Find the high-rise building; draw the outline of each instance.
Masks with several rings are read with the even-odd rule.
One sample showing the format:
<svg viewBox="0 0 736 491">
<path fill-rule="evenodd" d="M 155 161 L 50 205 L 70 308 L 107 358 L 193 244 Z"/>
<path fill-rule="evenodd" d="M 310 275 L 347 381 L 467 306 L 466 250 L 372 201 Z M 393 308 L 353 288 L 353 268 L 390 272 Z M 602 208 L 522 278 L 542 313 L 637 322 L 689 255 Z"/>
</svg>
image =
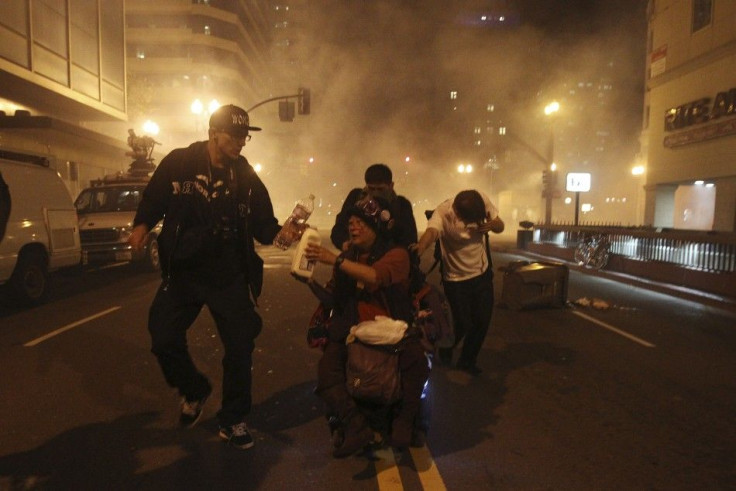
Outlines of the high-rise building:
<svg viewBox="0 0 736 491">
<path fill-rule="evenodd" d="M 713 0 L 650 0 L 648 10 L 648 45 L 646 89 L 642 137 L 642 160 L 645 195 L 644 220 L 647 225 L 666 228 L 736 231 L 736 70 L 736 2 Z"/>
<path fill-rule="evenodd" d="M 247 108 L 270 96 L 273 82 L 269 53 L 271 43 L 272 17 L 271 2 L 267 0 L 236 1 L 228 0 L 126 0 L 126 27 L 127 67 L 129 84 L 128 109 L 131 124 L 137 126 L 150 119 L 161 128 L 157 140 L 161 141 L 163 152 L 206 137 L 209 115 L 218 104 L 232 103 Z"/>
</svg>

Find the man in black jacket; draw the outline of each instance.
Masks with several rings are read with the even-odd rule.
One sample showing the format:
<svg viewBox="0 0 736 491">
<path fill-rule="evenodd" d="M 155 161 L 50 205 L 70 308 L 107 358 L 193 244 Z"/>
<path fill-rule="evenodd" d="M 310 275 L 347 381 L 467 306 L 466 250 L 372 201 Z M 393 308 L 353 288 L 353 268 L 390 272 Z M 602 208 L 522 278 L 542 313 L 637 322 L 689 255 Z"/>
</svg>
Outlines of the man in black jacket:
<svg viewBox="0 0 736 491">
<path fill-rule="evenodd" d="M 248 162 L 240 153 L 251 132 L 261 129 L 250 126 L 248 114 L 238 106 L 228 105 L 219 108 L 211 115 L 208 141 L 195 142 L 186 148 L 175 149 L 160 162 L 145 190 L 134 221 L 134 227 L 129 242 L 135 249 L 142 249 L 148 232 L 163 218 L 163 227 L 158 239 L 163 280 L 150 308 L 148 328 L 152 338 L 152 351 L 156 356 L 168 384 L 177 389 L 182 397 L 180 419 L 181 426 L 192 427 L 201 416 L 202 408 L 212 389 L 207 377 L 196 369 L 188 351 L 186 332 L 206 304 L 211 312 L 224 346 L 222 404 L 217 414 L 221 437 L 242 450 L 254 445 L 244 419 L 251 409 L 251 374 L 254 340 L 261 330 L 262 320 L 253 306 L 262 288 L 263 262 L 255 251 L 254 238 L 263 244 L 270 244 L 280 229 L 267 189 Z"/>
<path fill-rule="evenodd" d="M 365 172 L 364 179 L 366 184 L 364 188 L 353 188 L 345 199 L 341 210 L 338 214 L 330 236 L 334 246 L 340 250 L 344 250 L 349 242 L 348 225 L 351 208 L 367 194 L 384 199 L 388 202 L 391 216 L 395 218 L 395 224 L 392 230 L 392 237 L 395 243 L 406 247 L 417 242 L 418 233 L 411 203 L 408 199 L 395 193 L 391 169 L 386 165 L 379 162 L 368 167 Z"/>
</svg>

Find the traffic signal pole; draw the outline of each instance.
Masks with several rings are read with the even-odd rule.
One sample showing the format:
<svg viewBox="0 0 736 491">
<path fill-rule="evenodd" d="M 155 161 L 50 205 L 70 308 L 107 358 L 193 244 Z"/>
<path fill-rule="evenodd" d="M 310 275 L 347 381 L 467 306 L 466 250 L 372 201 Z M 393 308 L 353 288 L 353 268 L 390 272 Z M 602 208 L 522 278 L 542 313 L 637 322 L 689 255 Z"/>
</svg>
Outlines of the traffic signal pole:
<svg viewBox="0 0 736 491">
<path fill-rule="evenodd" d="M 552 202 L 554 191 L 556 188 L 556 171 L 548 170 L 553 162 L 553 155 L 554 135 L 551 139 L 547 157 L 543 156 L 531 145 L 512 133 L 506 133 L 506 136 L 524 148 L 537 159 L 544 164 L 543 176 L 543 189 L 542 191 L 545 202 L 545 224 L 551 224 L 552 208 Z"/>
<path fill-rule="evenodd" d="M 299 100 L 299 114 L 310 114 L 311 94 L 309 89 L 300 88 L 297 94 L 273 97 L 262 101 L 247 109 L 248 113 L 257 108 L 267 103 L 279 100 L 286 100 L 296 98 Z"/>
</svg>

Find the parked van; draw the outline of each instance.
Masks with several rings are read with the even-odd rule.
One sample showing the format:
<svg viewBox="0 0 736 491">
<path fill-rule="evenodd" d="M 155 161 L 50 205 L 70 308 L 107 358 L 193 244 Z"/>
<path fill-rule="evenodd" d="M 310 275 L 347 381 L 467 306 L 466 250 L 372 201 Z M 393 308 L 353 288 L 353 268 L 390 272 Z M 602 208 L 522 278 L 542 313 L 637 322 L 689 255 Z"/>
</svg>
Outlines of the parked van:
<svg viewBox="0 0 736 491">
<path fill-rule="evenodd" d="M 0 150 L 0 172 L 9 192 L 10 210 L 4 235 L 0 241 L 0 284 L 5 284 L 4 288 L 15 300 L 24 305 L 34 305 L 44 301 L 48 293 L 48 273 L 61 268 L 80 265 L 81 249 L 77 214 L 70 194 L 57 172 L 49 168 L 48 160 L 42 157 Z"/>
<path fill-rule="evenodd" d="M 90 186 L 82 191 L 76 199 L 75 204 L 79 218 L 79 224 L 82 249 L 82 264 L 87 265 L 101 264 L 113 262 L 133 262 L 151 271 L 156 271 L 160 268 L 157 239 L 161 226 L 161 222 L 149 232 L 142 252 L 134 251 L 128 242 L 133 226 L 133 221 L 144 190 L 151 177 L 147 175 L 128 174 L 124 174 L 107 176 L 103 179 L 92 181 Z"/>
</svg>

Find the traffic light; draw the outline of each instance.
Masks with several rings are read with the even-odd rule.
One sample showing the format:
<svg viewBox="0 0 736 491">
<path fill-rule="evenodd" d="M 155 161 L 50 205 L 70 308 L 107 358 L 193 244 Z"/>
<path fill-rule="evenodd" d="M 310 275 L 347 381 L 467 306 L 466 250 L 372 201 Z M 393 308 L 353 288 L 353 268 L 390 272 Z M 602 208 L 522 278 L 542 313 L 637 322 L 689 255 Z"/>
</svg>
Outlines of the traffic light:
<svg viewBox="0 0 736 491">
<path fill-rule="evenodd" d="M 557 172 L 549 170 L 542 170 L 542 181 L 544 189 L 551 189 L 556 187 L 557 181 Z"/>
<path fill-rule="evenodd" d="M 300 87 L 298 90 L 298 97 L 299 95 L 298 104 L 298 114 L 302 115 L 306 115 L 310 114 L 311 96 L 310 89 Z"/>
<path fill-rule="evenodd" d="M 280 121 L 292 122 L 294 118 L 294 109 L 295 103 L 288 101 L 279 101 L 279 117 Z"/>
</svg>

